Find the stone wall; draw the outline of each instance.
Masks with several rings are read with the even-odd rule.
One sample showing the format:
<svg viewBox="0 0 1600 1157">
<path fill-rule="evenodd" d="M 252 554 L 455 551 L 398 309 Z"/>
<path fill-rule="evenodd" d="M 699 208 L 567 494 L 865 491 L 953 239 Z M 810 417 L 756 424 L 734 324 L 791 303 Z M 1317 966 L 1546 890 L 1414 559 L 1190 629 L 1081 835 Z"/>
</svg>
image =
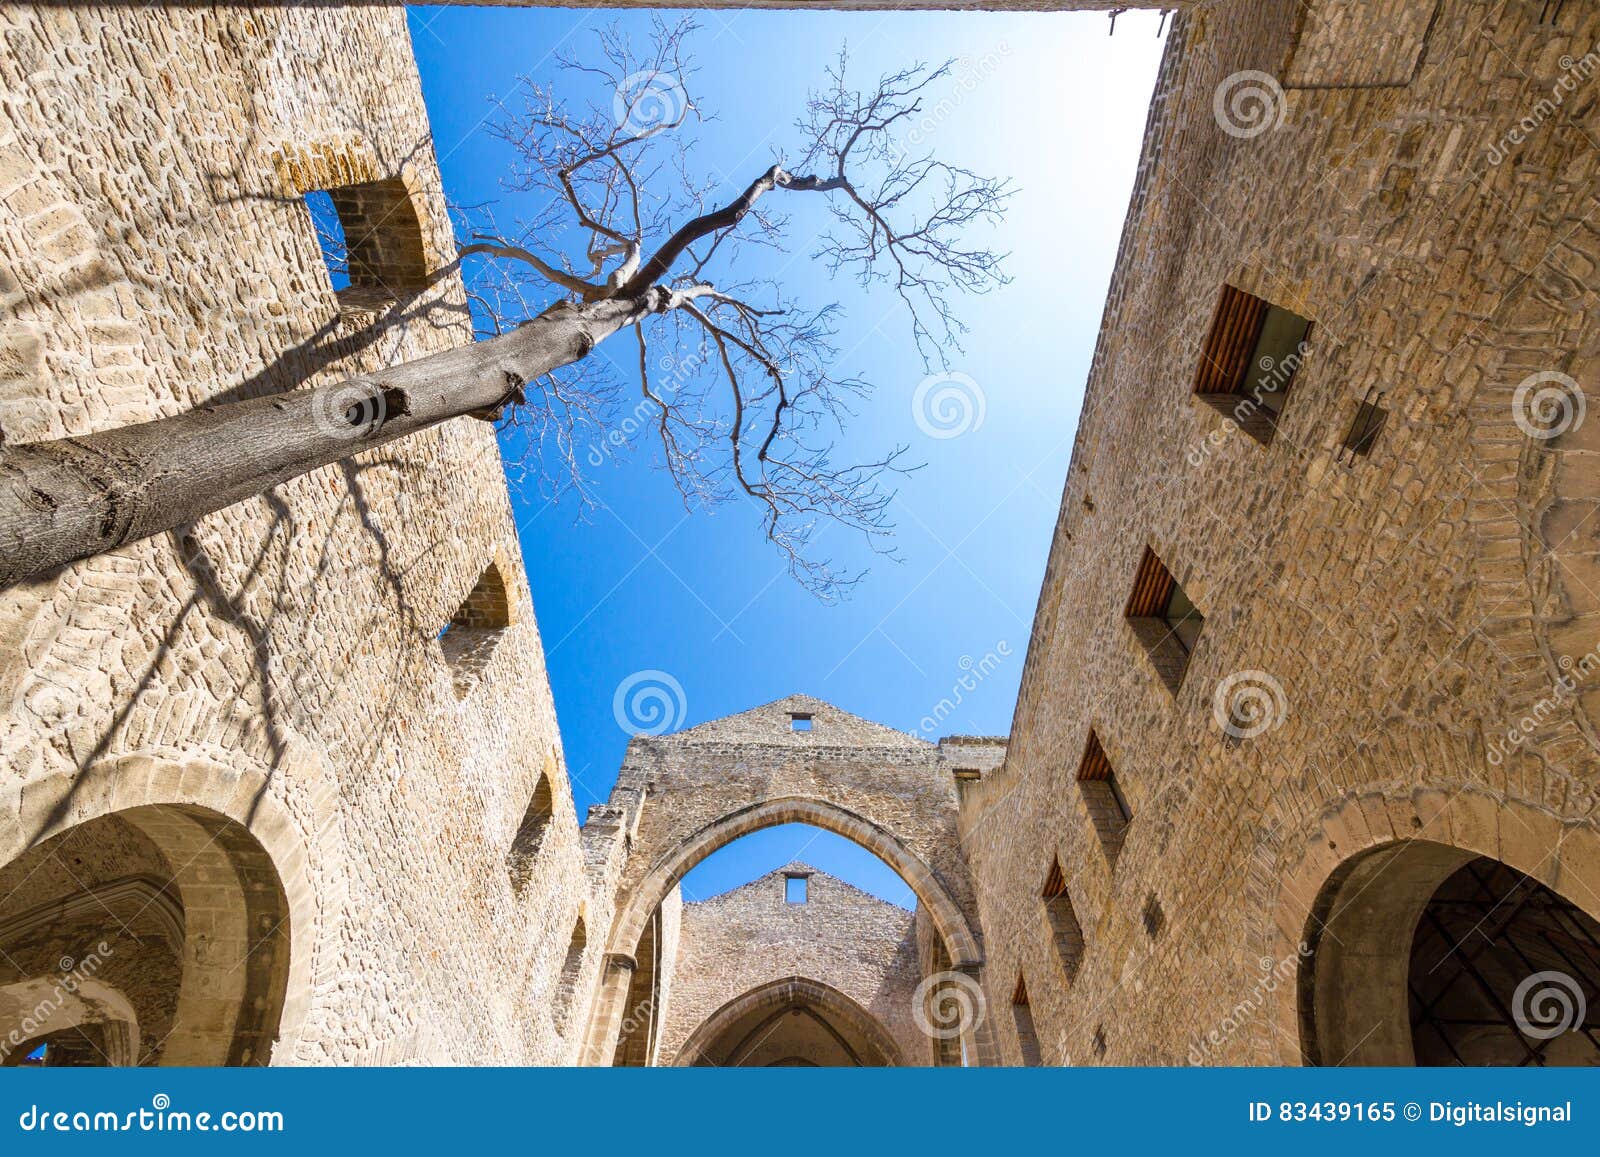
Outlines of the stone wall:
<svg viewBox="0 0 1600 1157">
<path fill-rule="evenodd" d="M 290 978 L 274 1062 L 555 1062 L 575 1058 L 582 1024 L 550 1026 L 551 995 L 588 891 L 548 686 L 494 434 L 486 423 L 464 419 L 301 478 L 180 530 L 78 564 L 0 597 L 0 865 L 74 824 L 134 805 L 178 804 L 231 820 L 269 853 L 289 910 Z M 371 370 L 470 339 L 451 237 L 403 11 L 398 7 L 5 7 L 0 12 L 0 425 L 10 443 L 100 430 L 220 400 L 258 396 Z M 378 291 L 355 303 L 333 293 L 302 193 L 355 185 L 385 197 L 347 197 Z M 508 607 L 492 649 L 461 698 L 438 635 L 497 559 Z M 542 776 L 555 800 L 523 887 L 514 890 L 506 858 Z M 44 899 L 52 876 L 5 898 L 0 918 Z M 591 988 L 608 913 L 599 911 L 581 967 Z M 373 206 L 404 201 L 393 237 Z"/>
<path fill-rule="evenodd" d="M 913 933 L 913 914 L 797 861 L 710 900 L 684 904 L 672 996 L 667 1002 L 658 1064 L 693 1063 L 696 1058 L 680 1055 L 685 1041 L 721 1009 L 750 992 L 792 977 L 820 982 L 846 995 L 887 1030 L 908 1063 L 923 1063 L 927 1053 L 927 1039 L 916 1026 L 913 1011 L 915 993 L 921 976 Z M 790 875 L 804 876 L 808 893 L 803 903 L 789 903 L 784 892 Z"/>
<path fill-rule="evenodd" d="M 1360 852 L 1399 840 L 1430 841 L 1506 861 L 1592 915 L 1600 910 L 1600 834 L 1595 817 L 1597 683 L 1583 657 L 1596 647 L 1594 422 L 1571 421 L 1600 389 L 1592 295 L 1600 244 L 1596 192 L 1600 16 L 1588 5 L 1367 2 L 1213 4 L 1180 17 L 1169 42 L 1044 583 L 1005 767 L 966 792 L 961 835 L 977 879 L 991 1011 L 1024 976 L 1046 1063 L 1300 1063 L 1303 1045 L 1296 988 L 1314 965 L 1300 956 L 1318 929 L 1313 908 L 1334 873 Z M 1224 283 L 1289 309 L 1315 323 L 1273 437 L 1265 446 L 1190 394 Z M 1163 683 L 1125 610 L 1147 547 L 1205 616 L 1176 694 Z M 1093 730 L 1132 815 L 1114 863 L 1097 835 L 1079 768 Z M 1056 859 L 1086 941 L 1081 968 L 1068 980 L 1042 897 Z M 1388 415 L 1368 454 L 1344 448 L 1364 401 Z M 1549 386 L 1569 427 L 1551 438 L 1521 385 Z M 1336 45 L 1327 30 L 1382 27 L 1393 41 Z M 1256 109 L 1231 101 L 1241 84 L 1255 85 Z M 1020 1059 L 1014 1033 L 998 1029 L 1003 1054 Z M 1266 708 L 1243 728 L 1236 708 Z"/>
</svg>

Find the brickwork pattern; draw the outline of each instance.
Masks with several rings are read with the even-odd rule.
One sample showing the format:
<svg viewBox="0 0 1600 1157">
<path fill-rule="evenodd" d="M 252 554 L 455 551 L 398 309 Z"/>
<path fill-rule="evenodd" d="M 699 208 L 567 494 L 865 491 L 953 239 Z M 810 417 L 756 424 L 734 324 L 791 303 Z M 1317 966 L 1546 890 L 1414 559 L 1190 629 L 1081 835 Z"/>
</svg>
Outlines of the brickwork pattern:
<svg viewBox="0 0 1600 1157">
<path fill-rule="evenodd" d="M 1530 872 L 1592 915 L 1597 911 L 1595 684 L 1556 694 L 1556 677 L 1597 643 L 1592 421 L 1553 440 L 1530 437 L 1514 422 L 1516 387 L 1533 372 L 1559 370 L 1597 397 L 1592 274 L 1600 257 L 1596 78 L 1577 79 L 1600 34 L 1594 10 L 1570 4 L 1541 24 L 1539 3 L 1263 3 L 1213 5 L 1179 17 L 1168 45 L 1044 584 L 1005 768 L 966 793 L 961 834 L 978 883 L 991 1007 L 1023 971 L 1046 1063 L 1299 1063 L 1294 984 L 1276 984 L 1258 1012 L 1234 1024 L 1231 1010 L 1263 989 L 1263 968 L 1296 958 L 1314 900 L 1340 862 L 1387 840 L 1418 838 L 1480 851 Z M 1189 393 L 1222 285 L 1229 284 L 1315 321 L 1314 332 L 1270 446 L 1240 436 Z M 1157 678 L 1121 606 L 1144 550 L 1153 547 L 1207 619 L 1176 695 Z M 1105 746 L 1133 815 L 1120 856 L 1108 864 L 1073 774 L 1091 727 Z M 1251 136 L 1224 130 L 1216 94 L 1244 70 L 1280 77 L 1297 60 L 1277 123 Z M 1038 885 L 1057 855 L 1087 946 L 1071 989 L 1061 978 Z M 1235 672 L 1266 674 L 1283 694 L 1266 730 L 1243 741 L 1228 733 L 1217 689 Z M 1358 406 L 1379 395 L 1390 417 L 1367 457 L 1337 457 Z M 1388 73 L 1387 57 L 1417 52 L 1407 83 L 1376 86 L 1352 62 Z M 1327 37 L 1380 24 L 1392 42 Z M 1527 737 L 1500 754 L 1494 741 L 1527 719 Z M 1567 76 L 1576 82 L 1559 105 L 1535 112 Z"/>
<path fill-rule="evenodd" d="M 927 1054 L 927 1040 L 913 1021 L 914 992 L 921 978 L 911 911 L 890 904 L 798 861 L 707 901 L 684 903 L 675 975 L 675 990 L 664 1025 L 658 1064 L 687 1063 L 679 1053 L 685 1041 L 719 1009 L 755 989 L 792 977 L 817 981 L 843 993 L 878 1021 L 906 1057 L 921 1059 Z M 808 881 L 805 903 L 786 902 L 786 877 L 802 873 Z"/>
<path fill-rule="evenodd" d="M 114 806 L 181 801 L 233 819 L 270 850 L 292 912 L 294 976 L 272 1062 L 569 1062 L 580 1042 L 544 1028 L 570 932 L 589 893 L 538 637 L 518 551 L 496 440 L 487 424 L 465 419 L 296 480 L 181 531 L 101 556 L 0 596 L 0 861 Z M 365 372 L 470 339 L 460 281 L 446 269 L 454 251 L 402 8 L 109 6 L 0 6 L 0 430 L 13 443 L 84 432 Z M 358 215 L 410 262 L 401 294 L 377 311 L 350 316 L 332 292 L 302 193 L 355 186 L 382 189 L 395 213 L 371 202 Z M 458 700 L 438 632 L 497 558 L 511 615 L 469 696 Z M 505 860 L 537 782 L 548 765 L 557 807 L 522 890 L 514 892 Z M 579 988 L 598 975 L 598 947 L 591 942 Z"/>
</svg>

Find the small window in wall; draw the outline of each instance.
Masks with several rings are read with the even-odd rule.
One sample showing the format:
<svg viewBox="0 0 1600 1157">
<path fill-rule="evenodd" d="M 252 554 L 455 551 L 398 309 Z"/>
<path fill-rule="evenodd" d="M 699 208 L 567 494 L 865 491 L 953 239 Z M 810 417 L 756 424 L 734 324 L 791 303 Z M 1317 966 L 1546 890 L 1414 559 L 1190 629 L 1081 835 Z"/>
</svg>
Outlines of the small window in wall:
<svg viewBox="0 0 1600 1157">
<path fill-rule="evenodd" d="M 1147 547 L 1141 559 L 1125 614 L 1163 683 L 1175 695 L 1180 687 L 1192 653 L 1200 637 L 1204 621 L 1201 613 L 1154 552 Z"/>
<path fill-rule="evenodd" d="M 810 732 L 813 728 L 813 716 L 808 713 L 795 713 L 790 715 L 791 725 L 791 730 L 797 732 Z"/>
<path fill-rule="evenodd" d="M 505 629 L 511 625 L 511 606 L 509 593 L 497 563 L 490 563 L 467 596 L 438 634 L 438 642 L 451 671 L 453 687 L 458 699 L 464 699 L 479 682 Z"/>
<path fill-rule="evenodd" d="M 1361 402 L 1342 443 L 1337 459 L 1347 466 L 1354 466 L 1359 458 L 1368 458 L 1387 421 L 1388 411 L 1381 405 L 1382 395 L 1373 389 Z"/>
<path fill-rule="evenodd" d="M 1276 432 L 1294 376 L 1305 358 L 1311 322 L 1297 314 L 1225 284 L 1201 357 L 1194 387 L 1195 396 L 1232 420 L 1264 446 L 1269 443 Z"/>
<path fill-rule="evenodd" d="M 1043 901 L 1054 947 L 1069 986 L 1075 979 L 1083 959 L 1085 944 L 1081 926 L 1075 914 L 1059 859 L 1054 859 L 1043 890 Z"/>
<path fill-rule="evenodd" d="M 558 1029 L 564 1031 L 572 1010 L 583 963 L 586 946 L 586 929 L 584 920 L 580 917 L 575 924 L 558 982 L 552 1014 L 553 1021 Z"/>
<path fill-rule="evenodd" d="M 1165 918 L 1163 909 L 1157 896 L 1153 893 L 1148 893 L 1142 916 L 1145 930 L 1151 939 L 1157 938 L 1165 925 Z"/>
<path fill-rule="evenodd" d="M 1096 1027 L 1093 1039 L 1093 1051 L 1097 1059 L 1104 1058 L 1108 1050 L 1108 1043 L 1103 1024 Z"/>
<path fill-rule="evenodd" d="M 519 892 L 528 882 L 553 815 L 553 796 L 549 771 L 553 766 L 553 761 L 547 761 L 545 772 L 541 774 L 519 827 L 513 839 L 507 862 L 508 872 L 513 888 Z"/>
<path fill-rule="evenodd" d="M 1012 999 L 1012 1012 L 1023 1066 L 1036 1067 L 1042 1065 L 1042 1060 L 1039 1043 L 1031 1011 L 1028 993 L 1024 977 L 1019 973 Z"/>
<path fill-rule="evenodd" d="M 1109 864 L 1114 868 L 1124 842 L 1127 827 L 1131 821 L 1131 812 L 1118 786 L 1114 772 L 1096 734 L 1091 729 L 1078 774 L 1079 786 L 1104 854 Z"/>
<path fill-rule="evenodd" d="M 430 279 L 420 222 L 404 181 L 399 177 L 307 192 L 304 197 L 318 244 L 341 308 L 350 311 L 376 311 L 425 289 Z"/>
<path fill-rule="evenodd" d="M 801 874 L 794 874 L 785 876 L 785 899 L 787 904 L 805 904 L 808 900 L 808 876 Z"/>
</svg>

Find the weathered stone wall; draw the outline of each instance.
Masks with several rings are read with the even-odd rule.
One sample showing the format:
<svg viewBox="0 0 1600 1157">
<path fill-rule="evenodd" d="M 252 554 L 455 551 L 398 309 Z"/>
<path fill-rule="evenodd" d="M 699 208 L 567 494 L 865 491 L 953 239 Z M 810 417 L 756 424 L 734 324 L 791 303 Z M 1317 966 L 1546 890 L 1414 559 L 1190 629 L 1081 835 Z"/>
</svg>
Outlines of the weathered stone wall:
<svg viewBox="0 0 1600 1157">
<path fill-rule="evenodd" d="M 587 889 L 544 667 L 494 436 L 486 424 L 465 419 L 304 477 L 185 528 L 78 564 L 0 597 L 0 865 L 71 824 L 135 803 L 192 803 L 233 818 L 270 852 L 291 909 L 292 977 L 274 1062 L 554 1062 L 576 1057 L 583 1013 L 552 1032 L 547 1008 Z M 470 339 L 405 16 L 399 7 L 6 7 L 0 16 L 0 428 L 11 443 L 100 430 L 218 400 L 258 396 L 374 369 Z M 404 191 L 411 221 L 376 249 L 383 269 L 426 269 L 355 303 L 333 294 L 301 195 L 308 190 L 375 182 Z M 437 635 L 496 559 L 513 613 L 461 699 Z M 552 780 L 554 805 L 524 886 L 514 890 L 505 859 L 541 775 Z M 595 911 L 582 977 L 592 987 L 609 912 Z"/>
<path fill-rule="evenodd" d="M 1596 174 L 1600 75 L 1592 68 L 1600 21 L 1592 6 L 1512 3 L 1297 3 L 1214 4 L 1179 18 L 1169 45 L 1052 548 L 1005 768 L 967 791 L 961 834 L 978 882 L 991 1015 L 1025 976 L 1046 1063 L 1299 1063 L 1296 981 L 1313 902 L 1338 866 L 1366 848 L 1413 837 L 1498 857 L 1592 914 L 1600 910 L 1600 831 L 1596 825 L 1595 674 L 1569 693 L 1557 681 L 1597 645 L 1594 416 L 1552 439 L 1529 434 L 1515 391 L 1535 373 L 1559 373 L 1568 416 L 1600 392 L 1592 287 L 1600 243 Z M 1202 347 L 1224 282 L 1286 307 L 1315 322 L 1275 437 L 1264 447 L 1190 396 Z M 1177 694 L 1166 689 L 1124 613 L 1140 558 L 1151 547 L 1206 618 Z M 1097 838 L 1076 774 L 1092 727 L 1133 814 L 1114 869 Z M 1041 899 L 1056 856 L 1085 941 L 1082 966 L 1068 982 Z M 1243 739 L 1226 735 L 1229 675 L 1266 691 L 1267 727 Z M 1338 453 L 1363 399 L 1379 400 L 1389 417 L 1368 457 Z M 1263 84 L 1264 120 L 1241 119 L 1225 100 L 1247 70 L 1290 82 L 1281 97 Z M 1335 53 L 1327 27 L 1398 29 L 1355 73 L 1356 44 Z M 1020 1059 L 1013 1032 L 996 1030 L 1007 1060 Z"/>
<path fill-rule="evenodd" d="M 687 1063 L 679 1054 L 685 1041 L 718 1010 L 755 989 L 793 976 L 813 980 L 837 989 L 877 1020 L 896 1043 L 907 1063 L 924 1063 L 928 1039 L 918 1030 L 913 1016 L 914 994 L 921 977 L 913 929 L 913 913 L 873 896 L 798 861 L 709 900 L 684 904 L 672 995 L 667 1001 L 658 1064 Z M 788 903 L 785 894 L 787 876 L 800 873 L 808 879 L 805 903 Z"/>
<path fill-rule="evenodd" d="M 983 950 L 974 927 L 972 890 L 956 830 L 958 803 L 955 768 L 992 766 L 1004 751 L 999 740 L 976 740 L 956 752 L 849 714 L 813 697 L 796 695 L 671 735 L 634 738 L 607 804 L 592 809 L 584 833 L 595 895 L 614 899 L 616 915 L 609 933 L 606 975 L 593 1007 L 588 1059 L 600 1064 L 614 1056 L 620 1038 L 625 1055 L 639 1052 L 621 1026 L 650 995 L 640 971 L 637 949 L 659 904 L 698 861 L 740 836 L 782 823 L 809 823 L 852 839 L 890 863 L 928 908 L 955 964 L 978 968 Z"/>
</svg>

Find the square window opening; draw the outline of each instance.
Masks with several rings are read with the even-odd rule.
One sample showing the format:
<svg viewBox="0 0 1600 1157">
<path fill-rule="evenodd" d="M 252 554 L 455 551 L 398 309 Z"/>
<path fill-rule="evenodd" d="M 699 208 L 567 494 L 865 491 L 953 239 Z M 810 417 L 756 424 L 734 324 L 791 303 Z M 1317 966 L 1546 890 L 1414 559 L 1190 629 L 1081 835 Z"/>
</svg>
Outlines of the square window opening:
<svg viewBox="0 0 1600 1157">
<path fill-rule="evenodd" d="M 1134 587 L 1125 611 L 1125 616 L 1163 683 L 1176 696 L 1203 629 L 1205 617 L 1156 555 L 1147 546 L 1135 577 Z"/>
<path fill-rule="evenodd" d="M 1346 465 L 1353 466 L 1358 458 L 1370 457 L 1373 448 L 1387 421 L 1389 411 L 1379 404 L 1382 395 L 1370 395 L 1362 401 L 1343 440 L 1338 458 Z"/>
<path fill-rule="evenodd" d="M 1096 734 L 1091 730 L 1077 776 L 1081 793 L 1104 854 L 1113 871 L 1123 845 L 1132 814 L 1116 780 L 1115 773 Z"/>
<path fill-rule="evenodd" d="M 1201 400 L 1235 423 L 1263 446 L 1269 444 L 1278 427 L 1295 376 L 1306 356 L 1312 322 L 1301 315 L 1225 284 L 1201 356 L 1193 392 Z"/>
</svg>

